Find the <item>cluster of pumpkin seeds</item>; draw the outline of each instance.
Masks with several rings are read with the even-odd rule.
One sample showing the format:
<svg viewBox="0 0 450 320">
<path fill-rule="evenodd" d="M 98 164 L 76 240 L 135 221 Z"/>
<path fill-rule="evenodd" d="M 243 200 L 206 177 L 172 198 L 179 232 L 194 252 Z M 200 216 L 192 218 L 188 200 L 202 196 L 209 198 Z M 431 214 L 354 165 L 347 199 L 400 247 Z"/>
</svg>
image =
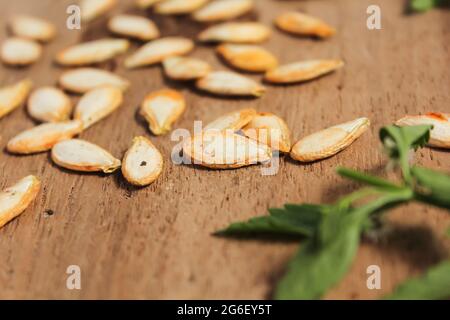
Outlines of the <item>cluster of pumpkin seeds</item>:
<svg viewBox="0 0 450 320">
<path fill-rule="evenodd" d="M 51 160 L 60 167 L 74 171 L 112 173 L 120 168 L 125 179 L 133 185 L 145 186 L 154 182 L 163 171 L 163 158 L 160 152 L 148 138 L 141 136 L 135 138 L 121 161 L 104 149 L 90 142 L 75 137 L 108 116 L 122 105 L 124 92 L 131 86 L 129 81 L 113 73 L 88 66 L 112 59 L 128 51 L 130 44 L 128 38 L 147 42 L 124 60 L 125 68 L 140 68 L 161 63 L 168 78 L 179 81 L 193 81 L 199 90 L 222 96 L 247 96 L 260 97 L 267 91 L 264 85 L 236 72 L 213 70 L 209 64 L 199 59 L 187 56 L 195 47 L 194 40 L 183 37 L 160 37 L 158 26 L 146 17 L 128 14 L 120 14 L 110 18 L 107 25 L 110 32 L 122 38 L 105 38 L 74 45 L 59 52 L 54 59 L 57 64 L 75 68 L 61 74 L 58 80 L 59 87 L 45 86 L 32 91 L 33 83 L 27 79 L 0 88 L 0 119 L 27 101 L 28 114 L 41 124 L 18 134 L 7 143 L 6 150 L 14 154 L 32 154 L 51 150 Z M 274 114 L 247 108 L 226 114 L 207 125 L 202 132 L 188 139 L 183 146 L 183 155 L 196 164 L 211 168 L 222 169 L 236 168 L 270 161 L 274 151 L 289 154 L 295 160 L 309 162 L 331 157 L 347 147 L 368 129 L 371 121 L 364 117 L 333 126 L 304 137 L 295 143 L 291 143 L 291 133 L 285 121 Z M 344 64 L 340 58 L 291 62 L 280 65 L 276 56 L 260 45 L 272 36 L 271 28 L 258 22 L 242 22 L 230 21 L 254 10 L 255 0 L 136 0 L 136 5 L 143 10 L 153 7 L 154 13 L 162 15 L 190 15 L 193 21 L 214 23 L 197 35 L 197 42 L 217 43 L 217 53 L 228 64 L 237 70 L 264 74 L 263 78 L 267 83 L 290 84 L 312 80 L 341 68 Z M 8 24 L 12 36 L 4 41 L 0 50 L 0 60 L 7 65 L 25 66 L 36 62 L 42 54 L 42 44 L 55 38 L 56 28 L 52 23 L 36 17 L 22 15 L 13 17 Z M 170 89 L 162 89 L 145 96 L 139 111 L 148 122 L 150 131 L 156 136 L 167 134 L 186 109 L 185 99 L 180 92 Z M 24 211 L 38 193 L 40 186 L 39 178 L 28 176 L 0 194 L 0 227 Z M 297 35 L 325 39 L 334 35 L 336 30 L 320 19 L 298 12 L 286 12 L 276 17 L 274 23 L 280 30 Z M 426 115 L 410 116 L 398 120 L 397 125 L 434 124 L 429 145 L 450 149 L 450 120 L 448 114 L 431 113 Z M 109 12 L 117 4 L 117 0 L 80 0 L 82 22 L 87 23 Z M 65 91 L 82 95 L 75 107 Z"/>
</svg>

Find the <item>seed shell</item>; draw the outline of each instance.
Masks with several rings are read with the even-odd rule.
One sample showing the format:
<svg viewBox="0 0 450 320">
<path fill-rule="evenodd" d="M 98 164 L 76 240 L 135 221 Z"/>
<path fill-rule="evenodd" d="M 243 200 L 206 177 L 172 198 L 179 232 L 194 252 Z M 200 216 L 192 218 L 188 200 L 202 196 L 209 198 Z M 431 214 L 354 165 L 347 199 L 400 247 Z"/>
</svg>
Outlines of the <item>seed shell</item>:
<svg viewBox="0 0 450 320">
<path fill-rule="evenodd" d="M 219 42 L 242 43 L 247 43 L 251 44 L 264 42 L 268 39 L 271 33 L 270 29 L 266 26 L 257 22 L 228 22 L 212 26 L 203 31 L 199 34 L 198 39 L 203 42 Z"/>
<path fill-rule="evenodd" d="M 230 130 L 234 132 L 239 130 L 245 126 L 255 117 L 257 113 L 255 109 L 249 108 L 231 112 L 224 115 L 215 120 L 207 125 L 203 130 L 217 130 L 219 131 Z"/>
<path fill-rule="evenodd" d="M 254 6 L 254 0 L 217 0 L 211 2 L 202 8 L 193 13 L 193 19 L 200 22 L 209 22 L 229 20 L 236 18 L 252 10 Z"/>
<path fill-rule="evenodd" d="M 178 57 L 176 56 L 167 58 L 163 61 L 163 65 L 165 73 L 168 77 L 174 80 L 192 80 L 204 77 L 211 71 L 211 66 L 207 63 L 202 60 L 194 58 L 188 57 Z"/>
<path fill-rule="evenodd" d="M 61 167 L 75 171 L 88 172 L 97 172 L 112 173 L 121 167 L 121 161 L 117 159 L 104 149 L 92 143 L 79 139 L 70 139 L 58 143 L 52 148 L 51 155 L 53 162 Z"/>
<path fill-rule="evenodd" d="M 64 72 L 59 79 L 59 85 L 66 90 L 76 93 L 85 93 L 93 89 L 104 86 L 115 86 L 123 91 L 127 90 L 130 85 L 129 81 L 113 73 L 101 69 L 91 68 L 79 68 Z"/>
<path fill-rule="evenodd" d="M 83 129 L 86 129 L 109 115 L 121 105 L 123 101 L 123 93 L 119 88 L 112 86 L 104 86 L 91 90 L 81 97 L 74 111 L 74 119 L 80 120 L 83 124 Z"/>
<path fill-rule="evenodd" d="M 18 107 L 23 104 L 32 88 L 33 84 L 31 80 L 25 79 L 14 84 L 4 87 L 0 89 L 0 119 Z"/>
<path fill-rule="evenodd" d="M 81 19 L 86 22 L 91 21 L 103 15 L 112 9 L 116 5 L 117 1 L 115 0 L 81 0 L 80 4 L 81 14 Z"/>
<path fill-rule="evenodd" d="M 128 68 L 135 68 L 158 63 L 169 57 L 174 56 L 184 55 L 193 50 L 194 46 L 193 41 L 187 38 L 179 37 L 165 37 L 167 38 L 158 39 L 150 42 L 142 46 L 134 53 L 125 60 L 125 66 Z"/>
<path fill-rule="evenodd" d="M 335 34 L 336 30 L 321 20 L 317 18 L 298 12 L 287 12 L 280 15 L 276 18 L 275 23 L 277 27 L 284 31 L 298 35 L 307 36 L 313 36 L 321 38 L 326 38 L 331 36 Z"/>
<path fill-rule="evenodd" d="M 29 98 L 27 107 L 29 115 L 35 119 L 42 122 L 56 122 L 66 120 L 69 118 L 72 108 L 72 104 L 70 99 L 64 92 L 57 88 L 53 87 L 41 87 L 32 92 Z"/>
<path fill-rule="evenodd" d="M 113 17 L 109 20 L 108 25 L 109 30 L 114 33 L 122 36 L 134 38 L 145 41 L 153 40 L 159 37 L 160 33 L 157 27 L 153 21 L 144 17 L 134 15 L 122 14 Z"/>
<path fill-rule="evenodd" d="M 7 149 L 10 153 L 19 154 L 30 154 L 42 152 L 49 150 L 57 143 L 63 140 L 69 139 L 78 134 L 82 131 L 82 125 L 80 121 L 75 120 L 63 122 L 45 123 L 24 131 L 10 140 L 7 145 Z"/>
<path fill-rule="evenodd" d="M 266 90 L 265 87 L 251 79 L 233 72 L 223 71 L 215 71 L 202 78 L 197 81 L 197 88 L 215 94 L 219 95 L 242 96 L 250 96 L 261 97 Z"/>
<path fill-rule="evenodd" d="M 236 68 L 241 70 L 253 72 L 265 72 L 275 68 L 278 64 L 277 58 L 267 50 L 261 47 L 253 45 L 225 44 L 221 44 L 217 49 L 217 52 L 222 56 L 227 63 Z"/>
<path fill-rule="evenodd" d="M 160 2 L 155 5 L 155 12 L 159 14 L 166 15 L 176 15 L 187 14 L 191 13 L 205 5 L 209 0 L 188 0 L 190 1 L 182 0 L 165 0 Z"/>
<path fill-rule="evenodd" d="M 32 40 L 46 42 L 54 38 L 56 34 L 56 29 L 54 25 L 46 20 L 39 18 L 31 16 L 25 15 L 17 15 L 12 18 L 9 24 L 9 27 L 11 31 L 15 36 Z"/>
<path fill-rule="evenodd" d="M 158 2 L 163 1 L 161 0 L 136 0 L 136 6 L 141 9 L 147 9 L 151 7 Z"/>
<path fill-rule="evenodd" d="M 134 138 L 132 145 L 125 155 L 122 162 L 122 173 L 126 180 L 130 183 L 137 186 L 145 186 L 154 182 L 161 174 L 163 167 L 163 158 L 158 149 L 154 146 L 150 140 L 145 137 L 140 136 Z"/>
<path fill-rule="evenodd" d="M 293 159 L 303 162 L 310 162 L 330 157 L 336 154 L 349 146 L 369 128 L 370 122 L 368 118 L 358 118 L 358 119 L 328 128 L 310 135 L 301 139 L 293 146 L 290 154 Z"/>
<path fill-rule="evenodd" d="M 162 135 L 170 132 L 173 123 L 179 118 L 186 108 L 185 100 L 181 93 L 175 90 L 169 89 L 164 89 L 152 93 L 146 96 L 141 106 L 140 113 L 148 121 L 150 130 L 156 135 Z"/>
<path fill-rule="evenodd" d="M 8 65 L 22 66 L 29 65 L 37 61 L 41 57 L 42 53 L 42 48 L 40 44 L 31 40 L 16 37 L 12 37 L 5 40 L 2 45 L 0 54 L 2 62 Z"/>
<path fill-rule="evenodd" d="M 40 189 L 41 184 L 38 178 L 34 176 L 30 175 L 20 180 L 14 185 L 7 188 L 0 193 L 0 228 L 12 220 L 16 217 L 23 213 L 30 204 L 36 197 Z"/>
</svg>

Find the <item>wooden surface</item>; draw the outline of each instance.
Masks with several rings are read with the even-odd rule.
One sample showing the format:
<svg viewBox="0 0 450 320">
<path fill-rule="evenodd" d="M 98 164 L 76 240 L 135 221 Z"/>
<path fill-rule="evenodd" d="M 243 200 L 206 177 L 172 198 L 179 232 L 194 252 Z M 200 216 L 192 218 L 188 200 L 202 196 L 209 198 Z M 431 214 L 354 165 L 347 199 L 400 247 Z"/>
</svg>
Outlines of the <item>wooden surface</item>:
<svg viewBox="0 0 450 320">
<path fill-rule="evenodd" d="M 264 214 L 267 208 L 279 206 L 286 202 L 329 202 L 357 187 L 336 176 L 333 169 L 340 165 L 381 173 L 386 164 L 378 139 L 378 129 L 404 115 L 430 111 L 450 111 L 450 10 L 437 10 L 421 15 L 404 15 L 404 2 L 399 0 L 340 0 L 290 1 L 258 0 L 258 9 L 245 19 L 258 19 L 269 25 L 276 14 L 289 9 L 300 9 L 321 17 L 338 28 L 338 35 L 325 41 L 296 38 L 275 30 L 267 46 L 284 63 L 309 58 L 342 57 L 346 62 L 345 69 L 307 84 L 288 86 L 268 86 L 268 92 L 260 99 L 223 99 L 201 94 L 187 86 L 165 80 L 158 66 L 128 72 L 123 67 L 123 57 L 101 66 L 128 78 L 132 83 L 122 107 L 108 118 L 84 132 L 80 137 L 101 145 L 120 158 L 136 135 L 150 135 L 144 122 L 136 116 L 136 111 L 145 94 L 153 90 L 169 86 L 182 90 L 188 102 L 187 111 L 175 127 L 192 129 L 194 120 L 210 121 L 226 112 L 246 107 L 273 112 L 286 119 L 295 139 L 325 127 L 361 116 L 369 116 L 373 124 L 371 130 L 349 148 L 333 158 L 309 165 L 302 165 L 288 159 L 281 159 L 279 174 L 263 177 L 258 166 L 230 171 L 215 171 L 171 164 L 169 156 L 175 142 L 171 142 L 170 135 L 150 138 L 164 154 L 165 166 L 162 176 L 150 187 L 137 189 L 130 186 L 117 174 L 105 176 L 79 174 L 61 170 L 53 165 L 45 153 L 32 156 L 12 156 L 3 151 L 0 155 L 0 187 L 4 188 L 27 174 L 34 174 L 42 178 L 43 188 L 37 199 L 24 214 L 0 230 L 0 298 L 139 298 L 261 299 L 269 297 L 287 262 L 297 249 L 296 242 L 247 241 L 215 238 L 209 234 L 231 222 Z M 325 298 L 376 298 L 392 290 L 397 283 L 420 272 L 448 255 L 450 245 L 442 236 L 450 221 L 446 212 L 419 205 L 412 205 L 390 212 L 389 217 L 395 230 L 378 242 L 364 241 L 349 274 Z M 0 84 L 4 85 L 29 76 L 38 86 L 54 84 L 62 70 L 51 63 L 57 51 L 71 44 L 108 35 L 104 18 L 75 32 L 65 28 L 66 8 L 72 1 L 48 0 L 1 0 L 0 39 L 6 38 L 5 19 L 13 13 L 29 13 L 48 18 L 58 25 L 59 36 L 45 47 L 43 59 L 29 68 L 16 69 L 0 66 Z M 34 124 L 23 107 L 0 120 L 1 148 L 13 136 Z M 184 18 L 155 18 L 164 35 L 194 36 L 202 27 Z M 449 152 L 423 149 L 415 157 L 419 163 L 449 172 Z M 381 5 L 383 30 L 369 31 L 366 27 L 366 7 L 371 4 Z M 373 264 L 380 265 L 382 273 L 382 289 L 370 291 L 366 286 L 366 268 Z M 66 267 L 79 264 L 82 274 L 82 290 L 66 289 Z M 227 69 L 216 56 L 211 46 L 198 46 L 193 54 L 210 62 L 217 68 Z M 114 12 L 135 12 L 129 1 L 123 1 Z M 46 210 L 53 210 L 53 215 L 46 214 Z"/>
</svg>

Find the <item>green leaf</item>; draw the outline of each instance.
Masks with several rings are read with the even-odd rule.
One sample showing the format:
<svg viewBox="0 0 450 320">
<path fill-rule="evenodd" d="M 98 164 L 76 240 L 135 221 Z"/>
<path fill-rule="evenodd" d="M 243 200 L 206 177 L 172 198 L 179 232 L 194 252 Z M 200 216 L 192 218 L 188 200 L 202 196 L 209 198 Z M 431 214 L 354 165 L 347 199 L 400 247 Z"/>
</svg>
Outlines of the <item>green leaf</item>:
<svg viewBox="0 0 450 320">
<path fill-rule="evenodd" d="M 416 180 L 416 182 L 419 188 L 416 188 L 416 198 L 420 201 L 424 202 L 445 208 L 450 209 L 450 176 L 433 170 L 417 166 L 414 166 L 411 171 L 413 176 Z"/>
<path fill-rule="evenodd" d="M 398 286 L 392 294 L 387 296 L 386 299 L 395 300 L 424 300 L 450 299 L 450 259 L 437 265 L 431 268 L 421 277 L 409 280 Z"/>
<path fill-rule="evenodd" d="M 427 11 L 431 9 L 437 5 L 435 0 L 412 0 L 411 3 L 411 8 L 415 11 L 424 12 L 422 11 Z"/>
<path fill-rule="evenodd" d="M 446 230 L 448 231 L 446 233 L 449 238 L 450 236 L 450 228 Z"/>
<path fill-rule="evenodd" d="M 364 183 L 381 189 L 388 190 L 398 190 L 404 188 L 401 186 L 399 186 L 387 180 L 360 172 L 351 169 L 339 167 L 337 170 L 337 173 L 342 176 L 350 179 L 356 181 Z"/>
<path fill-rule="evenodd" d="M 412 180 L 410 171 L 409 160 L 409 153 L 411 149 L 417 150 L 416 149 L 425 145 L 428 141 L 430 137 L 430 131 L 433 127 L 429 125 L 421 125 L 417 126 L 407 126 L 403 127 L 393 126 L 389 126 L 385 127 L 380 130 L 380 138 L 390 158 L 398 161 L 403 174 L 403 178 L 407 184 L 411 184 Z"/>
</svg>

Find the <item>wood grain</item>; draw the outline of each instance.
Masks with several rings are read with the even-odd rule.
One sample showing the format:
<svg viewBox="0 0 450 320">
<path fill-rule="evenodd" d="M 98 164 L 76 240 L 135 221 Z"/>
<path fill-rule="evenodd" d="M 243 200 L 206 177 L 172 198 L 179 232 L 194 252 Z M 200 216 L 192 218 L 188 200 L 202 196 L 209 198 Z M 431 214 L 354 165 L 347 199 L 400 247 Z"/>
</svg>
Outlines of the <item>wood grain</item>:
<svg viewBox="0 0 450 320">
<path fill-rule="evenodd" d="M 168 86 L 182 90 L 187 99 L 188 109 L 175 128 L 192 128 L 194 120 L 210 121 L 223 113 L 245 107 L 276 113 L 287 120 L 295 139 L 325 127 L 361 116 L 369 116 L 373 124 L 371 130 L 349 148 L 331 159 L 304 166 L 286 158 L 281 159 L 279 174 L 263 177 L 258 166 L 229 171 L 212 171 L 189 166 L 177 166 L 170 163 L 170 152 L 176 144 L 167 136 L 150 138 L 164 155 L 166 164 L 162 176 L 150 187 L 137 189 L 127 184 L 119 174 L 106 176 L 79 174 L 61 170 L 53 165 L 46 154 L 22 157 L 13 156 L 3 151 L 0 155 L 0 187 L 4 188 L 27 174 L 34 174 L 42 178 L 43 188 L 37 200 L 18 218 L 0 230 L 0 298 L 101 299 L 119 298 L 158 299 L 253 299 L 270 298 L 274 285 L 283 273 L 287 261 L 295 252 L 298 245 L 294 242 L 247 241 L 216 238 L 211 233 L 233 221 L 245 219 L 266 213 L 266 208 L 280 206 L 286 202 L 329 202 L 357 187 L 336 176 L 334 168 L 340 165 L 381 173 L 386 165 L 377 137 L 378 129 L 404 115 L 434 111 L 450 112 L 450 10 L 437 10 L 421 15 L 404 15 L 404 1 L 380 0 L 340 0 L 290 1 L 258 0 L 258 9 L 244 19 L 257 19 L 269 25 L 276 14 L 291 9 L 300 9 L 323 18 L 338 29 L 338 34 L 330 40 L 322 41 L 294 37 L 275 30 L 271 39 L 265 46 L 286 63 L 308 58 L 343 58 L 347 64 L 341 71 L 312 82 L 291 86 L 268 86 L 268 93 L 260 99 L 223 99 L 201 94 L 188 86 L 164 79 L 159 66 L 130 71 L 123 69 L 123 57 L 101 65 L 129 79 L 133 87 L 126 93 L 124 105 L 110 117 L 86 131 L 81 137 L 98 144 L 120 158 L 136 135 L 150 135 L 144 122 L 136 116 L 137 107 L 147 92 Z M 378 242 L 364 241 L 349 274 L 325 297 L 333 299 L 376 298 L 392 290 L 397 283 L 420 272 L 448 255 L 450 245 L 443 234 L 450 222 L 446 212 L 419 205 L 410 205 L 389 213 L 394 230 Z M 66 7 L 73 1 L 47 0 L 0 0 L 0 11 L 5 18 L 14 13 L 29 13 L 48 18 L 57 24 L 59 33 L 56 40 L 45 46 L 43 59 L 31 67 L 18 69 L 0 66 L 0 84 L 4 85 L 29 76 L 38 86 L 55 84 L 58 76 L 64 70 L 52 64 L 52 58 L 58 50 L 75 43 L 108 35 L 103 18 L 79 30 L 66 30 Z M 1 148 L 17 133 L 34 125 L 23 107 L 0 120 Z M 184 17 L 153 17 L 161 28 L 163 35 L 183 35 L 193 37 L 203 27 Z M 421 164 L 448 172 L 450 168 L 449 153 L 440 150 L 423 149 L 417 153 L 416 160 Z M 382 8 L 382 30 L 369 31 L 366 27 L 366 7 L 376 3 Z M 368 290 L 366 286 L 366 267 L 378 264 L 382 271 L 382 290 Z M 79 264 L 82 272 L 82 290 L 66 289 L 66 267 Z M 217 69 L 226 69 L 210 46 L 198 46 L 193 55 L 212 63 Z M 114 12 L 136 12 L 131 1 L 123 1 Z M 3 18 L 0 24 L 0 40 L 8 36 Z M 46 214 L 46 210 L 53 210 L 53 215 Z"/>
</svg>

